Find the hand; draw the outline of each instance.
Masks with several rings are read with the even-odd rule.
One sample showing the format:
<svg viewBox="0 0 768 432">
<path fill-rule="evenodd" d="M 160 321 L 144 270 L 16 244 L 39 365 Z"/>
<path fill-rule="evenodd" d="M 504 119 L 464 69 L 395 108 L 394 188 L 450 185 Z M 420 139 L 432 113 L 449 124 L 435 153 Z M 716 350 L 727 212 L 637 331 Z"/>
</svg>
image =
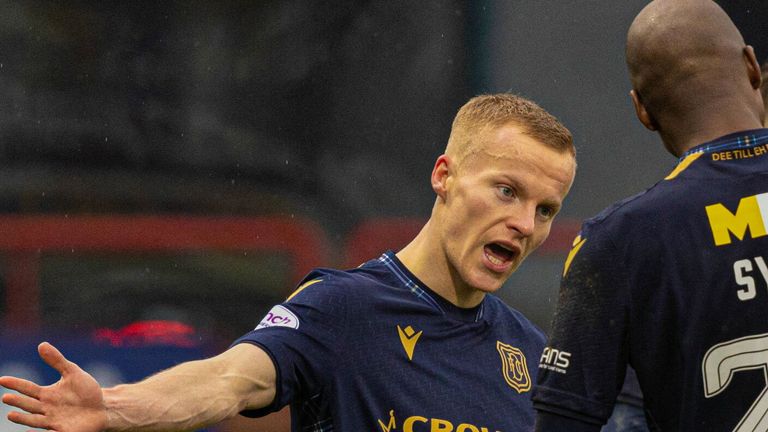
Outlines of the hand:
<svg viewBox="0 0 768 432">
<path fill-rule="evenodd" d="M 61 379 L 54 384 L 44 387 L 23 379 L 8 376 L 0 377 L 0 385 L 21 394 L 9 394 L 2 395 L 2 402 L 27 412 L 14 411 L 8 414 L 8 419 L 15 423 L 31 427 L 62 432 L 94 432 L 101 431 L 106 427 L 107 416 L 101 388 L 96 380 L 74 363 L 69 361 L 54 347 L 45 341 L 38 346 L 39 355 L 45 362 L 61 374 Z"/>
</svg>

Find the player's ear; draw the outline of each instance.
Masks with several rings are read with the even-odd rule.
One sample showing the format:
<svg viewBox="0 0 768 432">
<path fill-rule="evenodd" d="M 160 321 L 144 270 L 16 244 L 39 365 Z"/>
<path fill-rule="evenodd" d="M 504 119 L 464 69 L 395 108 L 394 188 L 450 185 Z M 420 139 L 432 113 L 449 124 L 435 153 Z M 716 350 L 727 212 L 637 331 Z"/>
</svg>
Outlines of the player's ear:
<svg viewBox="0 0 768 432">
<path fill-rule="evenodd" d="M 655 132 L 658 128 L 655 120 L 646 109 L 642 101 L 639 93 L 634 89 L 629 92 L 635 109 L 636 115 L 640 122 L 648 129 Z"/>
<path fill-rule="evenodd" d="M 451 159 L 446 155 L 444 154 L 439 156 L 435 163 L 431 176 L 431 183 L 433 189 L 438 196 L 444 199 L 446 198 L 448 187 L 448 180 L 451 174 Z"/>
<path fill-rule="evenodd" d="M 750 83 L 754 89 L 760 89 L 762 81 L 762 74 L 760 66 L 756 58 L 753 47 L 748 45 L 743 48 L 743 54 L 744 60 L 746 64 Z"/>
</svg>

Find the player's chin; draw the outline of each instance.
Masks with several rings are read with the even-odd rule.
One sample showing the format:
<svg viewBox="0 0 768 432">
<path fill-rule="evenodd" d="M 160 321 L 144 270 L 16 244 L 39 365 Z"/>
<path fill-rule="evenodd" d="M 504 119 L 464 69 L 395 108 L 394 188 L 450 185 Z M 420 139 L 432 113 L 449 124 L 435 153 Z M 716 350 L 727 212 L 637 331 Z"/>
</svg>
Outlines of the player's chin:
<svg viewBox="0 0 768 432">
<path fill-rule="evenodd" d="M 504 274 L 486 271 L 474 277 L 471 285 L 479 291 L 487 293 L 493 293 L 499 290 L 511 273 L 509 274 Z"/>
</svg>

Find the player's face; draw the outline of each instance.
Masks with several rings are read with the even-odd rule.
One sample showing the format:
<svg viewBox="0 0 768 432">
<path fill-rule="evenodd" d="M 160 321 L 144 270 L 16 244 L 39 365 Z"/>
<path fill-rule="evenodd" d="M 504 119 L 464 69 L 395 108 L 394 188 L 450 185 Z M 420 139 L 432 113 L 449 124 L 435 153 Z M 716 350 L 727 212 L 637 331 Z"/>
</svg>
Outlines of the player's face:
<svg viewBox="0 0 768 432">
<path fill-rule="evenodd" d="M 478 136 L 479 152 L 464 159 L 459 165 L 448 169 L 444 181 L 445 186 L 442 241 L 449 268 L 468 292 L 494 292 L 502 285 L 526 257 L 547 238 L 554 217 L 558 212 L 574 178 L 575 160 L 569 152 L 562 152 L 547 146 L 524 134 L 518 126 L 506 125 Z M 450 158 L 442 156 L 447 167 L 451 165 Z"/>
</svg>

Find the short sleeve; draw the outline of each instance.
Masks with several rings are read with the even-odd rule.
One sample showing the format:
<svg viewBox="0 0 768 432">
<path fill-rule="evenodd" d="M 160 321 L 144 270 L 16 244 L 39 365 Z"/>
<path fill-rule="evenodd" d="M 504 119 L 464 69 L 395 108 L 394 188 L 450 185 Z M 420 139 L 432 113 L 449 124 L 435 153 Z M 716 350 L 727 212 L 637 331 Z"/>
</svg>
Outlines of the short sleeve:
<svg viewBox="0 0 768 432">
<path fill-rule="evenodd" d="M 535 407 L 539 410 L 603 424 L 611 414 L 615 400 L 624 380 L 627 358 L 626 338 L 628 322 L 628 312 L 626 304 L 627 288 L 622 259 L 617 253 L 611 238 L 599 229 L 583 229 L 567 259 L 549 340 L 540 360 L 539 373 L 533 395 Z"/>
<path fill-rule="evenodd" d="M 243 412 L 244 415 L 256 417 L 278 410 L 291 403 L 301 400 L 305 400 L 322 391 L 332 381 L 328 372 L 332 370 L 345 339 L 346 319 L 346 306 L 345 289 L 339 278 L 331 274 L 314 274 L 309 276 L 285 302 L 272 308 L 255 329 L 239 338 L 233 343 L 252 343 L 264 349 L 274 362 L 277 373 L 277 390 L 274 402 L 263 409 Z"/>
</svg>

